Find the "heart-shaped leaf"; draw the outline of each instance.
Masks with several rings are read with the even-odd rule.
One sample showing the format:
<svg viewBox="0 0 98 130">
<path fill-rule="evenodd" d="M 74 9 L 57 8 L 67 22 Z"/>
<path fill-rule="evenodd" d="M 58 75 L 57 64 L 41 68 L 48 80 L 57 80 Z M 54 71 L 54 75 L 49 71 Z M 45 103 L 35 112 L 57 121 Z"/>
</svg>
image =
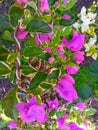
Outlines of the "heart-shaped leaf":
<svg viewBox="0 0 98 130">
<path fill-rule="evenodd" d="M 14 106 L 17 102 L 18 104 L 18 101 L 16 97 L 16 88 L 14 89 L 8 93 L 8 94 L 4 99 L 2 103 L 2 107 L 5 114 L 7 116 L 13 119 L 16 119 L 18 117 L 18 113 L 15 107 Z"/>
<path fill-rule="evenodd" d="M 51 28 L 49 26 L 45 21 L 37 19 L 34 19 L 30 21 L 27 25 L 27 30 L 31 32 L 36 32 L 47 33 L 51 32 Z"/>
</svg>

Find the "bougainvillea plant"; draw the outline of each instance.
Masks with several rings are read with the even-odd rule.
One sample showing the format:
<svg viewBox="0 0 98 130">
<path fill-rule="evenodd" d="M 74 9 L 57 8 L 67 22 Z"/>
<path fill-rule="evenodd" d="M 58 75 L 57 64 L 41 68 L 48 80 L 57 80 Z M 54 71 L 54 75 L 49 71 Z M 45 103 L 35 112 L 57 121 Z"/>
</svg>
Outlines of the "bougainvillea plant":
<svg viewBox="0 0 98 130">
<path fill-rule="evenodd" d="M 77 92 L 75 88 L 75 81 L 73 75 L 77 74 L 80 68 L 80 64 L 85 60 L 85 53 L 87 56 L 92 55 L 93 59 L 96 59 L 98 54 L 97 45 L 95 47 L 96 37 L 95 30 L 97 26 L 95 19 L 97 16 L 97 14 L 93 12 L 95 11 L 95 4 L 97 8 L 97 3 L 94 3 L 90 9 L 86 13 L 86 9 L 84 6 L 81 10 L 78 18 L 76 13 L 74 7 L 76 0 L 16 0 L 14 4 L 10 7 L 9 12 L 9 26 L 4 29 L 2 33 L 2 39 L 3 43 L 1 43 L 0 48 L 1 52 L 0 57 L 0 76 L 4 77 L 8 77 L 15 87 L 6 96 L 2 101 L 2 108 L 6 116 L 12 120 L 8 124 L 8 128 L 15 128 L 23 130 L 87 130 L 93 130 L 94 128 L 91 123 L 88 119 L 88 117 L 96 112 L 96 110 L 92 108 L 88 108 L 86 104 L 87 101 L 83 100 L 79 97 Z M 5 44 L 3 40 L 8 41 L 9 45 Z M 46 99 L 45 95 L 50 95 Z"/>
</svg>

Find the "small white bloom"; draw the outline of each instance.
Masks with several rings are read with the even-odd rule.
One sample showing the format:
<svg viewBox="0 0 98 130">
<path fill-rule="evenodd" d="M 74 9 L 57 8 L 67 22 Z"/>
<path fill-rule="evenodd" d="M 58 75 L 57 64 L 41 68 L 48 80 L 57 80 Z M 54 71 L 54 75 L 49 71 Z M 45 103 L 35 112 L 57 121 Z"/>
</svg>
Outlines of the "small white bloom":
<svg viewBox="0 0 98 130">
<path fill-rule="evenodd" d="M 85 15 L 86 15 L 86 8 L 83 6 L 80 13 L 82 15 L 80 16 Z"/>
<path fill-rule="evenodd" d="M 81 29 L 82 33 L 83 33 L 89 30 L 89 24 L 88 24 L 85 22 L 81 24 Z"/>
<path fill-rule="evenodd" d="M 77 29 L 81 28 L 80 27 L 80 24 L 76 22 L 72 25 L 72 26 Z"/>
<path fill-rule="evenodd" d="M 88 12 L 87 16 L 90 20 L 94 20 L 96 18 L 97 14 L 97 13 Z"/>
<path fill-rule="evenodd" d="M 90 38 L 88 43 L 84 45 L 85 49 L 85 52 L 88 52 L 92 46 L 96 43 L 97 39 L 97 38 L 96 34 L 93 38 Z"/>
<path fill-rule="evenodd" d="M 96 34 L 93 38 L 90 38 L 88 43 L 91 47 L 92 46 L 96 43 L 97 39 L 97 38 Z"/>
<path fill-rule="evenodd" d="M 95 61 L 97 58 L 97 54 L 95 52 L 92 56 L 92 57 Z"/>
</svg>

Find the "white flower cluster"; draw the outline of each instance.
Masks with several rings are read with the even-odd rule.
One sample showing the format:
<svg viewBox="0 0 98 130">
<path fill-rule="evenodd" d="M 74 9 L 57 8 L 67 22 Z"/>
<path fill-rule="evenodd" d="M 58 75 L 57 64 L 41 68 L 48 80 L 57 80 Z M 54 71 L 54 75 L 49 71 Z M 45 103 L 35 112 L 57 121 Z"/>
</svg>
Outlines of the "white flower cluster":
<svg viewBox="0 0 98 130">
<path fill-rule="evenodd" d="M 97 36 L 95 35 L 94 37 L 89 39 L 88 43 L 84 45 L 85 48 L 85 52 L 89 52 L 91 48 L 92 47 L 97 48 L 96 44 L 95 44 L 97 41 Z M 96 60 L 98 55 L 96 54 L 98 53 L 92 52 L 91 57 L 95 60 Z"/>
<path fill-rule="evenodd" d="M 89 41 L 84 44 L 86 55 L 86 56 L 90 56 L 95 60 L 97 59 L 98 53 L 98 45 L 96 45 L 97 39 L 97 37 L 95 31 L 95 27 L 93 25 L 95 24 L 95 20 L 97 15 L 97 13 L 95 13 L 91 12 L 88 8 L 88 10 L 83 6 L 80 12 L 79 16 L 79 20 L 73 24 L 73 27 L 77 30 L 79 30 L 83 33 L 91 34 L 89 35 L 94 37 L 92 37 L 88 40 Z"/>
<path fill-rule="evenodd" d="M 77 29 L 81 28 L 81 32 L 83 33 L 89 31 L 89 25 L 94 24 L 95 23 L 95 19 L 97 15 L 97 13 L 88 12 L 88 14 L 86 8 L 83 6 L 80 13 L 80 19 L 82 23 L 76 22 L 73 24 L 73 27 Z"/>
</svg>

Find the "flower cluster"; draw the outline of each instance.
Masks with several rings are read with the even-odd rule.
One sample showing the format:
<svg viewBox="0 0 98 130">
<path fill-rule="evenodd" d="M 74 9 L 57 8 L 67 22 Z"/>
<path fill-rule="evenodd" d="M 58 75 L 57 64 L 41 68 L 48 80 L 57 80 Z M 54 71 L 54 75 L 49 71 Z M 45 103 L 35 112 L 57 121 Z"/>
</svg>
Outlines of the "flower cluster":
<svg viewBox="0 0 98 130">
<path fill-rule="evenodd" d="M 47 102 L 48 106 L 47 108 L 46 105 L 46 104 L 39 105 L 37 102 L 36 98 L 34 95 L 30 100 L 29 102 L 21 103 L 16 104 L 15 106 L 19 112 L 20 116 L 20 118 L 21 118 L 23 122 L 29 123 L 32 122 L 36 122 L 36 121 L 43 124 L 48 120 L 48 114 L 53 110 L 54 110 L 58 111 L 59 109 L 59 102 L 57 98 L 56 98 L 53 100 L 51 100 Z M 58 117 L 55 118 L 57 123 L 57 129 L 59 130 L 63 129 L 62 130 L 68 129 L 69 130 L 75 130 L 73 129 L 80 130 L 84 130 L 84 129 L 75 123 L 73 122 L 69 122 L 67 119 L 68 116 L 65 111 L 64 114 L 65 115 Z M 74 106 L 81 111 L 83 111 L 86 105 L 84 102 L 79 102 Z M 15 121 L 13 120 L 8 123 L 8 127 L 13 128 L 19 127 L 18 126 L 18 121 Z M 66 79 L 67 79 L 73 83 L 74 83 L 74 79 L 73 81 L 72 77 L 66 77 Z M 45 111 L 46 111 L 45 108 L 46 108 L 48 112 L 47 111 L 47 115 Z"/>
<path fill-rule="evenodd" d="M 91 36 L 89 37 L 88 35 L 88 39 L 87 41 L 84 45 L 85 50 L 86 54 L 86 56 L 90 56 L 95 60 L 97 59 L 98 53 L 98 48 L 96 42 L 97 44 L 97 37 L 95 29 L 96 24 L 96 20 L 95 20 L 97 16 L 97 13 L 93 13 L 95 12 L 95 7 L 98 6 L 96 3 L 95 5 L 95 1 L 92 6 L 88 9 L 87 9 L 83 6 L 80 13 L 79 18 L 79 20 L 73 24 L 73 27 L 79 31 L 79 30 L 83 33 L 87 33 L 87 34 Z"/>
<path fill-rule="evenodd" d="M 15 108 L 18 110 L 19 114 L 18 118 L 14 121 L 13 119 L 8 123 L 8 127 L 13 128 L 19 127 L 19 123 L 18 119 L 24 124 L 30 124 L 32 128 L 39 127 L 43 129 L 47 129 L 52 127 L 58 130 L 83 130 L 88 129 L 88 123 L 85 119 L 86 111 L 86 103 L 81 101 L 77 92 L 75 88 L 75 81 L 72 75 L 77 74 L 80 68 L 80 64 L 84 61 L 85 57 L 86 56 L 92 56 L 93 60 L 97 58 L 98 51 L 97 48 L 98 48 L 96 44 L 97 38 L 96 34 L 95 34 L 93 25 L 95 22 L 96 15 L 98 14 L 88 11 L 88 13 L 85 7 L 82 8 L 80 14 L 79 13 L 80 20 L 76 22 L 71 26 L 66 27 L 61 24 L 60 21 L 66 22 L 71 20 L 71 16 L 67 12 L 65 9 L 67 6 L 67 9 L 71 7 L 69 0 L 56 1 L 50 9 L 51 1 L 49 4 L 47 0 L 43 0 L 35 2 L 36 1 L 22 0 L 16 0 L 15 4 L 21 9 L 25 10 L 24 11 L 23 17 L 17 21 L 18 24 L 16 28 L 16 37 L 14 38 L 19 45 L 21 46 L 20 42 L 27 42 L 23 44 L 22 51 L 17 49 L 17 54 L 16 59 L 19 64 L 18 64 L 16 68 L 18 71 L 16 71 L 16 78 L 18 77 L 19 85 L 22 76 L 22 74 L 26 76 L 29 80 L 30 85 L 25 91 L 26 95 L 30 89 L 30 93 L 29 97 L 34 96 L 28 101 L 25 94 L 25 102 L 22 102 L 15 104 Z M 51 98 L 44 100 L 43 97 L 43 93 L 38 91 L 47 92 L 47 88 L 51 86 L 54 87 L 55 95 Z M 44 27 L 35 28 L 31 19 L 34 21 L 34 17 L 38 24 Z M 26 11 L 31 13 L 28 18 L 24 16 Z M 66 105 L 64 104 L 60 107 L 60 100 L 66 102 Z M 71 34 L 70 32 L 68 36 L 66 33 L 66 28 L 69 29 L 67 32 L 71 29 Z M 47 20 L 49 16 L 50 18 L 49 22 L 44 22 L 45 17 Z M 23 73 L 23 67 L 27 69 L 26 73 Z M 23 65 L 20 63 L 23 55 Z M 40 98 L 40 105 L 38 102 L 37 98 Z M 38 62 L 38 69 L 35 70 L 37 64 Z M 34 11 L 33 17 L 31 11 L 32 10 Z M 28 26 L 32 25 L 33 30 Z M 43 86 L 46 82 L 46 86 L 44 88 Z M 34 2 L 30 7 L 29 5 L 33 2 Z M 69 108 L 70 105 L 72 105 L 70 109 Z M 38 20 L 42 18 L 43 20 Z M 41 33 L 41 28 L 43 30 Z M 45 29 L 49 31 L 44 31 Z M 30 48 L 35 48 L 31 50 Z M 34 59 L 34 62 L 31 60 Z M 19 86 L 19 90 L 21 87 Z M 36 95 L 36 91 L 38 92 Z M 24 125 L 22 126 L 24 129 Z M 39 19 L 36 18 L 40 17 Z M 51 71 L 56 70 L 58 71 Z M 19 70 L 19 77 L 18 75 Z M 13 54 L 12 57 L 13 60 Z M 31 74 L 34 73 L 34 75 Z M 84 50 L 85 47 L 85 52 Z M 51 94 L 50 90 L 49 91 Z"/>
</svg>

